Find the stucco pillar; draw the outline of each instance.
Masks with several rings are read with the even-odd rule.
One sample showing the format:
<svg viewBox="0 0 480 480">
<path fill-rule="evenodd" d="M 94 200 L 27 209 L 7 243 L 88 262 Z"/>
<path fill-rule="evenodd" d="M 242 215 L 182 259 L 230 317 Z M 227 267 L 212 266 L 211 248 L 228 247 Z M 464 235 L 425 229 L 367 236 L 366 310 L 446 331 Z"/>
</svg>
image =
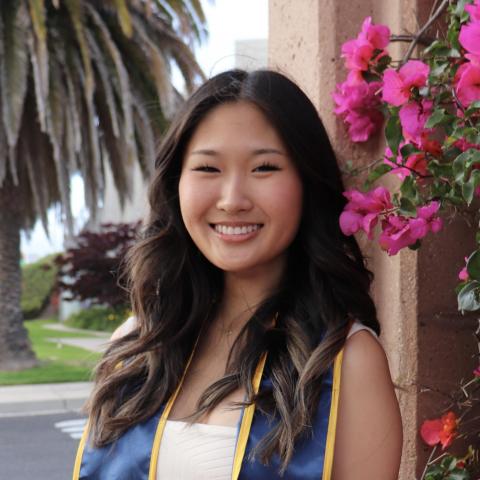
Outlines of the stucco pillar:
<svg viewBox="0 0 480 480">
<path fill-rule="evenodd" d="M 444 396 L 432 394 L 432 389 L 453 389 L 456 383 L 471 367 L 468 351 L 475 352 L 471 335 L 473 318 L 460 316 L 456 310 L 454 288 L 458 271 L 463 265 L 462 252 L 469 253 L 473 247 L 473 232 L 461 220 L 456 220 L 440 235 L 426 240 L 419 251 L 404 250 L 390 258 L 372 242 L 368 242 L 359 235 L 358 239 L 368 260 L 368 265 L 375 275 L 373 294 L 382 328 L 381 340 L 387 354 L 392 375 L 401 407 L 404 426 L 404 444 L 400 480 L 412 480 L 420 476 L 427 452 L 418 435 L 419 424 L 429 415 L 437 415 L 445 405 Z M 428 16 L 433 0 L 350 0 L 346 1 L 324 0 L 269 0 L 269 66 L 285 73 L 299 84 L 314 102 L 322 118 L 340 162 L 351 160 L 355 166 L 365 165 L 382 156 L 385 147 L 381 134 L 363 144 L 354 144 L 348 139 L 344 125 L 333 114 L 334 105 L 330 94 L 337 83 L 345 80 L 345 71 L 340 54 L 341 43 L 358 35 L 363 18 L 372 15 L 374 23 L 387 24 L 395 34 L 415 32 Z M 397 43 L 388 48 L 393 58 L 399 58 L 405 46 Z M 388 187 L 395 188 L 395 178 L 381 180 Z M 359 179 L 345 177 L 346 185 L 355 185 Z"/>
</svg>

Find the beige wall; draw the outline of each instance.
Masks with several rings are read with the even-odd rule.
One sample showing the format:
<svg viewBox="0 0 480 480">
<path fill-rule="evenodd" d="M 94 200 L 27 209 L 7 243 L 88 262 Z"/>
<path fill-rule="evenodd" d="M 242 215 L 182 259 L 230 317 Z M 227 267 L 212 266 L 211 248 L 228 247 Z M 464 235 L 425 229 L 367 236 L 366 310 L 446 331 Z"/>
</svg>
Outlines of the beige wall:
<svg viewBox="0 0 480 480">
<path fill-rule="evenodd" d="M 437 416 L 446 405 L 444 396 L 433 391 L 438 389 L 450 392 L 462 376 L 468 375 L 472 364 L 467 353 L 474 353 L 474 344 L 471 337 L 474 318 L 465 318 L 458 314 L 453 289 L 456 284 L 456 276 L 463 263 L 462 255 L 451 251 L 469 253 L 473 247 L 473 232 L 460 221 L 454 221 L 442 234 L 427 240 L 418 252 L 406 250 L 390 258 L 374 244 L 359 236 L 359 241 L 368 259 L 368 264 L 375 274 L 373 294 L 382 328 L 381 340 L 387 353 L 401 408 L 404 425 L 404 446 L 400 480 L 411 480 L 420 476 L 427 451 L 418 436 L 418 428 L 422 421 L 429 416 Z M 269 0 L 269 66 L 285 73 L 299 83 L 316 105 L 327 129 L 340 162 L 350 159 L 357 165 L 364 165 L 381 156 L 385 146 L 381 136 L 359 145 L 352 144 L 347 137 L 344 125 L 333 115 L 333 104 L 330 94 L 337 83 L 345 80 L 345 72 L 340 54 L 341 43 L 356 36 L 365 17 L 371 14 L 375 23 L 388 24 L 394 33 L 414 32 L 427 17 L 433 0 Z M 393 57 L 398 58 L 404 45 L 397 43 L 389 50 Z M 382 180 L 390 187 L 394 187 L 395 180 Z M 353 184 L 359 180 L 345 178 L 347 184 Z"/>
</svg>

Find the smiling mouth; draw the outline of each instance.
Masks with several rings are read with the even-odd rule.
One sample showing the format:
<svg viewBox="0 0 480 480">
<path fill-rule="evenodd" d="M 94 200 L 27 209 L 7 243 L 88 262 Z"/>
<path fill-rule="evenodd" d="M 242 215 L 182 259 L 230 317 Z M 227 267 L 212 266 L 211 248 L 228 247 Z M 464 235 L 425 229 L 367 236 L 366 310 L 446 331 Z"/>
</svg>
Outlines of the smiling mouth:
<svg viewBox="0 0 480 480">
<path fill-rule="evenodd" d="M 254 224 L 233 226 L 220 224 L 210 224 L 211 227 L 218 233 L 225 235 L 243 235 L 255 232 L 262 228 L 264 224 Z"/>
</svg>

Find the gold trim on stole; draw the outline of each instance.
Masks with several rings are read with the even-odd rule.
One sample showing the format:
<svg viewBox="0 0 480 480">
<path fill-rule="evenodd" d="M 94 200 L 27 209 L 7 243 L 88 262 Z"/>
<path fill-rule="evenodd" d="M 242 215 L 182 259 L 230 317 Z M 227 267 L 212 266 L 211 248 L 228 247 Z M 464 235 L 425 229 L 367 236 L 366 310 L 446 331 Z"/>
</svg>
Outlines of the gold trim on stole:
<svg viewBox="0 0 480 480">
<path fill-rule="evenodd" d="M 85 445 L 88 437 L 89 425 L 88 422 L 84 429 L 77 451 L 72 478 L 72 480 L 79 480 L 81 464 Z"/>
<path fill-rule="evenodd" d="M 336 356 L 334 363 L 331 402 L 328 427 L 327 433 L 322 480 L 331 480 L 333 462 L 336 430 L 338 411 L 338 407 L 340 388 L 341 371 L 343 356 L 343 348 Z"/>
<path fill-rule="evenodd" d="M 255 408 L 255 404 L 254 403 L 247 406 L 244 411 L 242 420 L 239 431 L 233 463 L 232 474 L 232 480 L 237 480 L 240 473 L 252 422 Z M 267 356 L 267 352 L 264 351 L 257 365 L 252 384 L 254 393 L 257 394 L 259 389 L 260 384 Z"/>
</svg>

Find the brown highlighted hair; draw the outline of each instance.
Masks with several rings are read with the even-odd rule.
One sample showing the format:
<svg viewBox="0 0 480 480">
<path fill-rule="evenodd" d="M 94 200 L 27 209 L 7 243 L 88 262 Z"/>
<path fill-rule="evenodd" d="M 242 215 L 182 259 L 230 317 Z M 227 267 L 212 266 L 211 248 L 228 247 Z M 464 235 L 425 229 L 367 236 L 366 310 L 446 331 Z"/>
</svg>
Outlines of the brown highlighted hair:
<svg viewBox="0 0 480 480">
<path fill-rule="evenodd" d="M 253 452 L 265 464 L 275 452 L 279 454 L 283 471 L 292 457 L 295 440 L 308 433 L 310 423 L 317 409 L 319 385 L 324 374 L 344 344 L 350 320 L 355 319 L 380 333 L 374 304 L 369 294 L 372 277 L 354 237 L 343 235 L 339 227 L 339 216 L 346 202 L 339 168 L 325 129 L 313 104 L 296 84 L 280 73 L 268 70 L 250 72 L 231 70 L 212 77 L 192 95 L 177 115 L 159 148 L 154 175 L 149 190 L 150 212 L 139 239 L 128 255 L 125 273 L 133 310 L 138 326 L 132 333 L 114 342 L 97 368 L 95 388 L 89 403 L 93 444 L 102 446 L 114 441 L 129 427 L 152 416 L 169 397 L 177 386 L 202 324 L 213 318 L 223 293 L 223 273 L 202 255 L 189 236 L 183 223 L 179 207 L 178 186 L 184 150 L 196 127 L 213 108 L 227 102 L 247 101 L 258 107 L 279 133 L 301 176 L 304 194 L 302 217 L 297 235 L 289 249 L 288 261 L 283 280 L 277 291 L 259 305 L 232 347 L 226 376 L 209 386 L 202 396 L 191 422 L 213 408 L 229 393 L 242 386 L 247 390 L 247 402 L 238 404 L 237 408 L 255 402 L 259 410 L 278 419 Z M 273 389 L 254 395 L 251 386 L 252 375 L 263 350 L 268 350 L 268 367 Z M 267 328 L 277 312 L 278 316 L 275 328 Z"/>
</svg>

